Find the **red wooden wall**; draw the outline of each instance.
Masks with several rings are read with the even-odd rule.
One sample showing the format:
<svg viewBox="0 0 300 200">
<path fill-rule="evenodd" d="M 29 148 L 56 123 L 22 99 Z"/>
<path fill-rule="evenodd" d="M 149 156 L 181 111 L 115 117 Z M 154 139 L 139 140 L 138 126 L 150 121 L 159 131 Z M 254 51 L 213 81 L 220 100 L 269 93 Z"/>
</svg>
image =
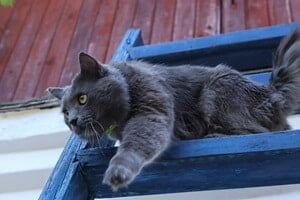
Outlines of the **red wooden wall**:
<svg viewBox="0 0 300 200">
<path fill-rule="evenodd" d="M 23 100 L 30 98 L 43 96 L 47 87 L 68 84 L 78 69 L 77 56 L 80 51 L 85 51 L 95 56 L 102 62 L 108 62 L 127 29 L 133 27 L 142 29 L 142 36 L 146 44 L 196 37 L 258 27 L 291 22 L 300 20 L 300 0 L 294 0 L 74 0 L 42 0 L 14 0 L 14 7 L 0 7 L 0 103 Z"/>
</svg>

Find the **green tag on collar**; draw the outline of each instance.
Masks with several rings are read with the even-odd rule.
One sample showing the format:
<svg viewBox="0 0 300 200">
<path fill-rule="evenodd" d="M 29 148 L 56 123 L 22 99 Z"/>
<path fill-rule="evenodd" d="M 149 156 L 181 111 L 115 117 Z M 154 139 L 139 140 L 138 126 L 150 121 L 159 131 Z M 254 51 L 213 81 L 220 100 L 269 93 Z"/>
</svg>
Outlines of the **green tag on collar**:
<svg viewBox="0 0 300 200">
<path fill-rule="evenodd" d="M 116 125 L 110 125 L 104 132 L 104 134 L 108 134 L 108 135 L 112 133 L 116 127 Z"/>
</svg>

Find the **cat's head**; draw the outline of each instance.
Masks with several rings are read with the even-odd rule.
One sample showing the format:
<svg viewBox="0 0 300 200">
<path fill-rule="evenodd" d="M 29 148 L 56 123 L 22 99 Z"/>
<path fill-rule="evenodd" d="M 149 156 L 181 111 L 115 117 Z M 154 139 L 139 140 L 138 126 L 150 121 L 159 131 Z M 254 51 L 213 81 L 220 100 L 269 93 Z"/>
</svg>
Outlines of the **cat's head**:
<svg viewBox="0 0 300 200">
<path fill-rule="evenodd" d="M 52 95 L 61 100 L 61 106 L 65 122 L 69 127 L 70 129 L 81 137 L 91 142 L 93 142 L 104 134 L 104 131 L 113 125 L 114 126 L 123 121 L 127 117 L 129 110 L 129 95 L 126 81 L 119 71 L 112 66 L 99 63 L 97 60 L 85 53 L 79 53 L 80 72 L 75 77 L 70 86 L 63 87 L 56 87 L 48 88 L 48 90 Z"/>
</svg>

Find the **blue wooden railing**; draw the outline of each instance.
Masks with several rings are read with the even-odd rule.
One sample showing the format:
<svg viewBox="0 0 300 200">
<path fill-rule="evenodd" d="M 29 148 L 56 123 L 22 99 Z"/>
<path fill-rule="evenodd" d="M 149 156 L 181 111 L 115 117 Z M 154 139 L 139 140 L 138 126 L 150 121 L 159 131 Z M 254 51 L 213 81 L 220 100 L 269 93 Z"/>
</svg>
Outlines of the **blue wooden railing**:
<svg viewBox="0 0 300 200">
<path fill-rule="evenodd" d="M 98 197 L 114 197 L 194 191 L 276 185 L 300 183 L 300 130 L 244 135 L 176 142 L 158 159 L 154 163 L 147 166 L 129 187 L 113 193 L 108 186 L 102 184 L 103 175 L 110 159 L 117 150 L 106 138 L 97 148 L 88 148 L 87 143 L 73 134 L 70 138 L 40 197 L 41 200 L 64 199 L 92 199 Z M 281 25 L 193 39 L 150 45 L 143 45 L 139 30 L 133 29 L 128 30 L 113 57 L 113 61 L 124 61 L 134 59 L 141 59 L 155 63 L 163 63 L 171 66 L 182 63 L 212 65 L 223 63 L 227 64 L 241 71 L 268 69 L 272 63 L 272 56 L 281 38 L 300 23 L 290 23 L 292 24 Z M 268 82 L 269 76 L 268 72 L 246 75 L 251 79 L 263 84 Z"/>
</svg>

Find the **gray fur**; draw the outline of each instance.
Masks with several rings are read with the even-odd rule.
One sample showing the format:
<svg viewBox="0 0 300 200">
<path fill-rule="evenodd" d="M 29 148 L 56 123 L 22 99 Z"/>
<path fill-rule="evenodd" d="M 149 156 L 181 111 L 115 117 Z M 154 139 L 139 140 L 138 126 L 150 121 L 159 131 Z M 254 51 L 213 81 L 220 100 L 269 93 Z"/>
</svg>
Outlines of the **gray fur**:
<svg viewBox="0 0 300 200">
<path fill-rule="evenodd" d="M 62 100 L 62 110 L 65 115 L 65 121 L 72 131 L 91 143 L 95 143 L 109 126 L 113 124 L 118 126 L 110 136 L 121 141 L 120 146 L 116 154 L 111 160 L 102 182 L 109 185 L 115 190 L 128 185 L 148 162 L 149 163 L 164 151 L 172 140 L 212 137 L 223 135 L 254 133 L 269 131 L 287 130 L 289 126 L 285 118 L 296 108 L 300 93 L 300 27 L 283 40 L 279 46 L 274 62 L 274 66 L 269 85 L 259 85 L 250 81 L 238 72 L 224 65 L 219 65 L 214 68 L 199 66 L 184 66 L 170 67 L 159 65 L 154 65 L 138 61 L 132 61 L 120 63 L 112 63 L 108 65 L 98 63 L 94 58 L 82 52 L 79 57 L 81 71 L 74 79 L 71 86 L 64 88 L 54 88 L 48 89 L 53 95 Z M 81 94 L 86 94 L 88 99 L 86 104 L 80 106 L 78 99 Z"/>
</svg>

